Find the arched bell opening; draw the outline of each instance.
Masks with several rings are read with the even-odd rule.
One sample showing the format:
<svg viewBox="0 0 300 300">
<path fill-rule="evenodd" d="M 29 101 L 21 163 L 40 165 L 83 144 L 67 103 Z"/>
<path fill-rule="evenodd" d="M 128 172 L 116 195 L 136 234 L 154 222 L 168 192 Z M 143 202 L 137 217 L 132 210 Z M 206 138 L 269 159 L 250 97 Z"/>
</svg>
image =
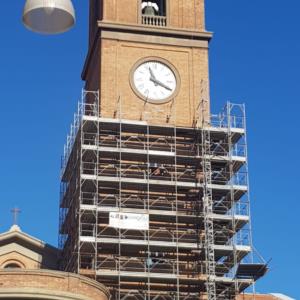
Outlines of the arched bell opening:
<svg viewBox="0 0 300 300">
<path fill-rule="evenodd" d="M 166 0 L 152 0 L 150 1 L 146 0 L 142 0 L 142 14 L 147 15 L 167 16 L 166 15 Z"/>
<path fill-rule="evenodd" d="M 167 4 L 168 0 L 150 0 L 152 1 L 145 0 L 141 0 L 141 8 L 142 24 L 146 25 L 155 26 L 167 26 L 167 12 L 168 6 Z"/>
</svg>

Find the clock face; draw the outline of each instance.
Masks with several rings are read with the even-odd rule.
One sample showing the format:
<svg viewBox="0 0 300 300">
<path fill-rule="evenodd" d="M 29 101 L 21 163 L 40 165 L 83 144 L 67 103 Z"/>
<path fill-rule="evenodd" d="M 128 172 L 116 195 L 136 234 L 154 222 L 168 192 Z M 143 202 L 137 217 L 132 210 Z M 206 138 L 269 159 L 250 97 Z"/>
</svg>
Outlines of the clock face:
<svg viewBox="0 0 300 300">
<path fill-rule="evenodd" d="M 145 61 L 137 65 L 134 69 L 132 74 L 131 83 L 136 94 L 141 98 L 146 101 L 153 103 L 163 103 L 167 102 L 173 98 L 177 92 L 178 82 L 177 76 L 170 66 L 162 61 L 153 59 Z"/>
</svg>

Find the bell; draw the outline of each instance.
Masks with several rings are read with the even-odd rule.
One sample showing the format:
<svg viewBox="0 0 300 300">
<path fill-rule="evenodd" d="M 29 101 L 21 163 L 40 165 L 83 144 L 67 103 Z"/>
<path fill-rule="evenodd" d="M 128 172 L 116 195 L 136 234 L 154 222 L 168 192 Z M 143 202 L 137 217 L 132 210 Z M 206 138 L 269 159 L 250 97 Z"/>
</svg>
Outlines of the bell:
<svg viewBox="0 0 300 300">
<path fill-rule="evenodd" d="M 38 33 L 49 34 L 55 34 L 64 32 L 70 29 L 75 23 L 75 13 L 73 5 L 71 0 L 27 0 L 24 7 L 23 16 L 23 23 L 28 29 Z"/>
</svg>

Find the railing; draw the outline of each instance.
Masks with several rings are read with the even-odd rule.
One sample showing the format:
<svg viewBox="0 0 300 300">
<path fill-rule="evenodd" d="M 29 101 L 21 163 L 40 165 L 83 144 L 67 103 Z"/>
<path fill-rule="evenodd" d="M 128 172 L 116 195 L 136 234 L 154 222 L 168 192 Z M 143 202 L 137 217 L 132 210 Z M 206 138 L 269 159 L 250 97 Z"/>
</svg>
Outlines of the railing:
<svg viewBox="0 0 300 300">
<path fill-rule="evenodd" d="M 227 128 L 230 126 L 231 128 L 235 128 L 244 129 L 245 127 L 245 121 L 243 116 L 233 116 L 235 115 L 230 116 L 223 114 L 216 114 L 218 115 L 213 114 L 212 116 L 211 114 L 211 118 L 210 122 L 212 127 L 221 128 Z"/>
<path fill-rule="evenodd" d="M 227 103 L 223 109 L 219 114 L 214 114 L 210 116 L 210 124 L 212 127 L 223 128 L 234 128 L 245 129 L 246 125 L 245 112 L 245 106 L 242 104 L 236 104 L 229 102 L 227 102 Z"/>
<path fill-rule="evenodd" d="M 118 178 L 128 178 L 133 179 L 169 181 L 174 182 L 174 181 L 196 183 L 203 183 L 203 177 L 204 179 L 203 171 L 198 171 L 194 166 L 177 166 L 177 169 L 171 164 L 151 164 L 143 163 L 139 164 L 123 163 L 123 165 L 107 163 L 101 163 L 97 164 L 93 162 L 82 162 L 82 174 L 87 175 L 102 176 Z M 211 175 L 212 179 L 212 184 L 223 185 L 234 185 L 243 186 L 247 185 L 247 174 L 245 170 L 241 169 L 236 171 L 233 175 L 224 168 L 220 168 L 212 171 Z"/>
<path fill-rule="evenodd" d="M 153 223 L 148 231 L 142 230 L 130 230 L 124 229 L 119 232 L 117 228 L 111 227 L 107 224 L 98 224 L 98 232 L 96 232 L 96 225 L 89 223 L 81 223 L 80 231 L 80 235 L 84 237 L 92 237 L 114 239 L 120 238 L 126 240 L 147 241 L 149 236 L 150 241 L 174 243 L 193 243 L 198 245 L 201 247 L 205 246 L 204 243 L 204 238 L 198 229 L 189 229 L 187 230 L 183 228 L 176 229 L 174 224 L 173 226 L 165 223 L 164 226 L 157 226 Z M 233 231 L 229 228 L 216 224 L 215 223 L 214 238 L 214 245 L 223 246 L 251 246 L 250 235 L 250 230 L 248 225 L 236 232 Z"/>
<path fill-rule="evenodd" d="M 151 299 L 158 300 L 199 300 L 200 298 L 200 292 L 184 292 L 180 291 L 180 293 L 175 291 L 155 291 L 155 297 L 151 297 Z M 127 291 L 121 290 L 120 292 L 120 296 L 118 299 L 123 300 L 129 299 L 136 300 L 141 300 L 148 299 L 149 295 L 148 296 L 148 291 L 140 290 L 131 290 Z M 117 299 L 117 297 L 118 296 L 114 296 L 113 299 Z"/>
<path fill-rule="evenodd" d="M 139 150 L 144 150 L 166 152 L 173 154 L 175 153 L 175 143 L 176 145 L 176 154 L 180 156 L 196 156 L 195 148 L 195 144 L 194 140 L 190 139 L 181 140 L 166 136 L 164 137 L 149 137 L 149 143 L 144 135 L 125 135 L 120 137 L 118 134 L 113 134 L 101 133 L 98 135 L 95 133 L 88 133 L 82 132 L 84 145 L 116 148 L 119 149 L 121 148 Z M 246 146 L 242 140 L 233 145 L 230 151 L 228 150 L 229 146 L 227 141 L 223 140 L 212 140 L 209 155 L 228 157 L 229 155 L 233 156 L 244 157 L 246 156 Z"/>
<path fill-rule="evenodd" d="M 241 246 L 250 246 L 251 248 L 251 231 L 249 227 L 249 224 L 246 225 L 246 226 L 237 232 L 236 233 L 234 237 L 232 238 L 233 240 L 234 245 Z"/>
<path fill-rule="evenodd" d="M 86 269 L 92 269 L 96 268 L 96 270 L 101 271 L 116 271 L 149 273 L 156 274 L 154 273 L 174 275 L 179 271 L 180 275 L 185 275 L 191 278 L 198 276 L 199 273 L 205 273 L 205 267 L 204 263 L 180 261 L 179 262 L 174 259 L 169 258 L 165 257 L 160 257 L 160 253 L 154 253 L 148 257 L 125 257 L 127 256 L 119 257 L 116 255 L 103 256 L 101 255 L 98 256 L 97 262 L 93 262 L 87 259 L 81 259 L 81 268 Z"/>
<path fill-rule="evenodd" d="M 189 200 L 185 198 L 181 200 L 171 196 L 152 196 L 124 194 L 120 198 L 119 194 L 101 194 L 97 198 L 94 192 L 81 192 L 81 204 L 84 205 L 104 207 L 116 209 L 122 208 L 143 210 L 148 208 L 148 200 L 149 202 L 149 209 L 184 213 L 187 215 L 195 215 L 196 211 L 200 209 L 200 204 L 195 202 L 195 198 L 191 197 Z M 214 201 L 213 213 L 221 215 L 232 215 L 249 216 L 249 204 L 247 196 L 244 195 L 240 200 L 231 207 L 232 203 L 225 196 L 219 201 Z"/>
<path fill-rule="evenodd" d="M 167 17 L 165 16 L 160 16 L 146 15 L 142 15 L 142 24 L 146 25 L 162 27 L 166 27 L 167 25 Z"/>
<path fill-rule="evenodd" d="M 199 209 L 199 204 L 195 202 L 195 198 L 183 199 L 179 199 L 174 196 L 168 195 L 157 196 L 137 195 L 128 194 L 122 193 L 122 197 L 119 196 L 119 194 L 100 194 L 96 198 L 94 192 L 81 192 L 81 204 L 86 205 L 103 207 L 116 208 L 141 209 L 148 209 L 148 200 L 149 202 L 149 209 L 156 210 L 168 211 L 185 213 L 187 215 L 193 215 L 196 209 Z"/>
</svg>

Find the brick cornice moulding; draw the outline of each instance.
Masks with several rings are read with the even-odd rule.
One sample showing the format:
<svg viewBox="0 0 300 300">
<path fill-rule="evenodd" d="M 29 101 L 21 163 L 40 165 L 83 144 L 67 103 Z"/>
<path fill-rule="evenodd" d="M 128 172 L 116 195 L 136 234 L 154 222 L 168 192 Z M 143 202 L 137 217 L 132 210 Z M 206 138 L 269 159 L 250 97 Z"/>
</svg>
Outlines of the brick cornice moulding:
<svg viewBox="0 0 300 300">
<path fill-rule="evenodd" d="M 160 35 L 165 36 L 170 36 L 180 38 L 186 38 L 208 40 L 208 41 L 212 38 L 213 34 L 212 32 L 202 31 L 188 30 L 179 28 L 171 27 L 164 27 L 144 25 L 138 24 L 140 25 L 120 23 L 114 22 L 98 21 L 98 27 L 101 29 L 112 30 L 122 32 L 138 32 L 144 34 Z"/>
<path fill-rule="evenodd" d="M 106 39 L 113 39 L 121 41 L 145 43 L 150 44 L 156 44 L 172 46 L 202 48 L 208 48 L 209 42 L 213 36 L 213 32 L 204 32 L 189 30 L 185 30 L 174 28 L 157 27 L 144 25 L 133 25 L 111 22 L 98 21 L 98 29 L 90 48 L 86 58 L 82 73 L 82 79 L 85 80 L 87 75 L 87 71 L 94 55 L 98 45 L 99 37 Z"/>
</svg>

